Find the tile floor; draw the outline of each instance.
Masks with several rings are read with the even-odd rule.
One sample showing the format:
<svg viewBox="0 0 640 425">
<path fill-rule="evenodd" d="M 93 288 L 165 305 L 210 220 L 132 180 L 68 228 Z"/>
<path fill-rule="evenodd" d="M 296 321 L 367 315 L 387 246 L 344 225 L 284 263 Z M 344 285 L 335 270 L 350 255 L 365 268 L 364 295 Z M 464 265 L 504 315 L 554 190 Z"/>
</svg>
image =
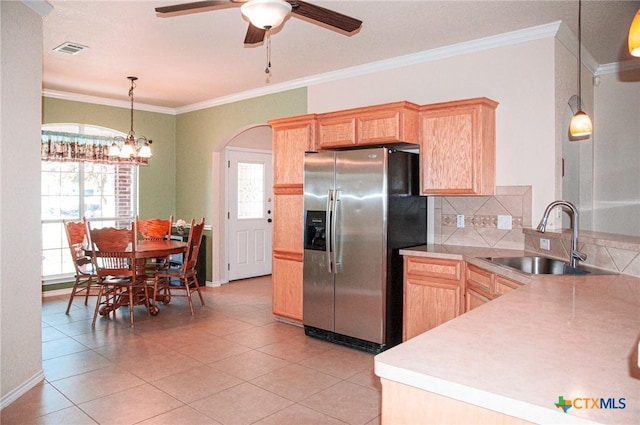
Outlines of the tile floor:
<svg viewBox="0 0 640 425">
<path fill-rule="evenodd" d="M 269 276 L 234 282 L 204 291 L 205 308 L 195 299 L 196 315 L 191 317 L 185 298 L 174 297 L 168 305 L 160 305 L 160 315 L 149 317 L 142 306 L 136 307 L 136 324 L 132 330 L 128 325 L 128 311 L 124 307 L 115 320 L 99 318 L 95 330 L 91 329 L 92 299 L 87 307 L 77 298 L 69 315 L 65 315 L 67 296 L 44 298 L 42 307 L 43 365 L 46 380 L 0 412 L 1 424 L 266 424 L 378 424 L 380 420 L 380 384 L 373 372 L 373 355 L 306 337 L 302 328 L 275 321 L 271 313 L 271 280 Z"/>
</svg>

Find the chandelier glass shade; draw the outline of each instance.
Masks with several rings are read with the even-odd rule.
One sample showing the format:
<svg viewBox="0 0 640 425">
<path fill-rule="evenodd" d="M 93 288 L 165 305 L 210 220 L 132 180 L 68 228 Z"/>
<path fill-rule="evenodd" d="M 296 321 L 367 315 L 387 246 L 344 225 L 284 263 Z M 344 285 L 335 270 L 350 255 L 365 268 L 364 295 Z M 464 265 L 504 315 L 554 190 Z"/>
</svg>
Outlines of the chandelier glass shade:
<svg viewBox="0 0 640 425">
<path fill-rule="evenodd" d="M 292 10 L 292 6 L 287 2 L 283 0 L 251 0 L 241 5 L 241 13 L 256 27 L 262 29 L 270 29 L 279 27 Z"/>
<path fill-rule="evenodd" d="M 629 30 L 628 39 L 628 47 L 630 54 L 636 57 L 640 57 L 640 10 L 638 10 L 633 20 Z"/>
</svg>

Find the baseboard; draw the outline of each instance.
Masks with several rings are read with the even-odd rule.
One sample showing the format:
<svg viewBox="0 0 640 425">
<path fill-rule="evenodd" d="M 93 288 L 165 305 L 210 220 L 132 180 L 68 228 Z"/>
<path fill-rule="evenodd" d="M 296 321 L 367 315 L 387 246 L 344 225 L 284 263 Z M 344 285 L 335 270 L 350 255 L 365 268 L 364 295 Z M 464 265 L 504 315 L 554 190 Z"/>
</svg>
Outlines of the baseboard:
<svg viewBox="0 0 640 425">
<path fill-rule="evenodd" d="M 16 388 L 1 398 L 0 402 L 0 410 L 5 408 L 27 392 L 43 381 L 44 381 L 44 372 L 42 369 L 32 377 Z"/>
<path fill-rule="evenodd" d="M 205 286 L 214 288 L 215 287 L 219 287 L 223 285 L 224 284 L 229 283 L 226 281 L 219 280 L 214 282 L 207 281 Z"/>
<path fill-rule="evenodd" d="M 42 291 L 42 297 L 49 297 L 63 295 L 70 295 L 72 290 L 71 286 L 70 288 L 66 288 L 54 290 L 46 291 Z"/>
</svg>

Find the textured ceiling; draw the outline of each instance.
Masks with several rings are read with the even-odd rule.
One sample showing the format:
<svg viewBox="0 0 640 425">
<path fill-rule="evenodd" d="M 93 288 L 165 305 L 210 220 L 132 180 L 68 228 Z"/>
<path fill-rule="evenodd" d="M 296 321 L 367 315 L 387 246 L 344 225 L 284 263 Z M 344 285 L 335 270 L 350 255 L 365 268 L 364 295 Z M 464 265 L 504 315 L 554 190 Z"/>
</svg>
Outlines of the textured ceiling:
<svg viewBox="0 0 640 425">
<path fill-rule="evenodd" d="M 271 74 L 265 75 L 266 47 L 263 43 L 249 48 L 243 45 L 247 24 L 237 7 L 164 18 L 156 16 L 154 8 L 188 1 L 60 1 L 48 0 L 54 9 L 44 20 L 44 54 L 43 89 L 51 91 L 85 95 L 127 101 L 129 82 L 125 77 L 132 75 L 139 77 L 135 94 L 136 103 L 172 108 L 179 108 L 252 90 L 257 90 L 299 79 L 467 41 L 562 20 L 572 32 L 577 33 L 577 1 L 315 1 L 310 2 L 362 20 L 364 24 L 358 33 L 348 36 L 292 16 L 272 35 Z M 596 1 L 584 0 L 583 4 L 582 35 L 584 47 L 600 65 L 632 60 L 626 49 L 626 35 L 633 16 L 640 7 L 640 1 Z M 85 51 L 71 57 L 51 50 L 67 41 L 89 46 Z"/>
</svg>

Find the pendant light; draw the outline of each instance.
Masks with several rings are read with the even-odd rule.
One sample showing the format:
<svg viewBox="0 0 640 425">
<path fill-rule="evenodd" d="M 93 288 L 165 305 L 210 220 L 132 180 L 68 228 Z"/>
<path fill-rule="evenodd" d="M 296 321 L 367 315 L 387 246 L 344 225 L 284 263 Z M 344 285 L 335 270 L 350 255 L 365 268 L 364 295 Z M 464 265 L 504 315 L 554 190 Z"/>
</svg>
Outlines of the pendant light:
<svg viewBox="0 0 640 425">
<path fill-rule="evenodd" d="M 581 55 L 582 48 L 581 43 L 581 0 L 579 0 L 578 11 L 578 88 L 577 111 L 571 119 L 569 131 L 571 136 L 575 138 L 582 138 L 592 134 L 592 123 L 590 117 L 581 109 L 581 70 L 582 66 Z"/>
<path fill-rule="evenodd" d="M 628 46 L 630 54 L 636 57 L 640 57 L 640 8 L 636 14 L 633 20 L 629 30 L 628 39 Z"/>
</svg>

